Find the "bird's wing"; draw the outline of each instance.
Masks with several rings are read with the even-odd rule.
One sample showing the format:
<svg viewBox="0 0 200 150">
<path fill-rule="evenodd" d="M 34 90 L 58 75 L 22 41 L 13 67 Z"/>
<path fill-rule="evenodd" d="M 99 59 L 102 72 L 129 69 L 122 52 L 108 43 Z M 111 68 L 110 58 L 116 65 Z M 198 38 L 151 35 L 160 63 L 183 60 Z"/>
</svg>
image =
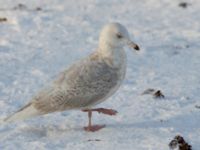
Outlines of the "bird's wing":
<svg viewBox="0 0 200 150">
<path fill-rule="evenodd" d="M 80 61 L 72 66 L 61 74 L 50 88 L 42 91 L 35 97 L 33 103 L 36 108 L 44 113 L 47 113 L 57 111 L 61 111 L 67 109 L 81 108 L 89 106 L 96 103 L 100 100 L 104 98 L 117 84 L 119 75 L 117 69 L 111 67 L 106 63 L 100 59 L 94 54 L 89 57 Z"/>
</svg>

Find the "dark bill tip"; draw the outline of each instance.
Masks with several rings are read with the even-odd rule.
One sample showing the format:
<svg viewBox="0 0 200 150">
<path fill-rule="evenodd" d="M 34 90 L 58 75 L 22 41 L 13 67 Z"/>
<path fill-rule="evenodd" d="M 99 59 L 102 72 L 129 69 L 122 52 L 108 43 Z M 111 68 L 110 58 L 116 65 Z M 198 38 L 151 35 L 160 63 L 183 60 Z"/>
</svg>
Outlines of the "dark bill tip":
<svg viewBox="0 0 200 150">
<path fill-rule="evenodd" d="M 139 51 L 140 49 L 138 45 L 135 45 L 134 48 L 135 50 Z"/>
</svg>

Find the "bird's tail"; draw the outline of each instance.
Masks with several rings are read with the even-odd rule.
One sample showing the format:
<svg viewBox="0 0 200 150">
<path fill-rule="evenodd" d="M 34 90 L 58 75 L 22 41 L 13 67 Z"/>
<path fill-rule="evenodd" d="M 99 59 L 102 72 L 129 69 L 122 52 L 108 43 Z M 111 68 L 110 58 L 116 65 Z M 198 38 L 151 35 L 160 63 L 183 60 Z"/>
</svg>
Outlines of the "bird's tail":
<svg viewBox="0 0 200 150">
<path fill-rule="evenodd" d="M 5 124 L 7 123 L 14 122 L 27 119 L 30 118 L 41 115 L 41 113 L 34 107 L 32 103 L 30 103 L 26 105 L 22 108 L 13 114 L 2 120 L 1 123 Z"/>
</svg>

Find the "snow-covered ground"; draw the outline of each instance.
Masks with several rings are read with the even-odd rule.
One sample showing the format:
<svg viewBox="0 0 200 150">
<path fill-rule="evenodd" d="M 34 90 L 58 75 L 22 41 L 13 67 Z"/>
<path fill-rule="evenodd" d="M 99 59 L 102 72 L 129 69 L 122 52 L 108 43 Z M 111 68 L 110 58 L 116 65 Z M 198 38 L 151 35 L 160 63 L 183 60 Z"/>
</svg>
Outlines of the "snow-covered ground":
<svg viewBox="0 0 200 150">
<path fill-rule="evenodd" d="M 0 0 L 0 17 L 7 17 L 7 22 L 0 22 L 0 119 L 15 111 L 28 102 L 34 94 L 46 84 L 54 78 L 57 74 L 76 60 L 91 53 L 97 47 L 99 32 L 102 26 L 109 22 L 116 21 L 121 23 L 127 27 L 133 39 L 141 48 L 141 52 L 136 52 L 127 48 L 128 66 L 126 78 L 124 83 L 120 90 L 113 96 L 99 106 L 118 110 L 118 115 L 113 117 L 107 116 L 100 114 L 94 114 L 93 121 L 100 124 L 105 124 L 108 126 L 96 133 L 88 133 L 82 130 L 82 126 L 86 125 L 87 121 L 87 114 L 80 111 L 69 111 L 60 113 L 56 113 L 33 119 L 12 124 L 0 126 L 0 150 L 60 150 L 64 149 L 83 150 L 113 149 L 118 150 L 169 150 L 168 143 L 172 140 L 175 135 L 180 134 L 192 145 L 194 150 L 199 150 L 200 144 L 200 44 L 200 1 L 196 0 L 186 0 L 189 4 L 187 8 L 179 7 L 180 0 L 86 0 L 48 0 L 44 1 L 38 0 Z M 155 99 L 150 95 L 141 95 L 142 92 L 149 88 L 161 89 L 165 96 L 165 99 Z M 19 9 L 19 4 L 23 4 Z"/>
</svg>

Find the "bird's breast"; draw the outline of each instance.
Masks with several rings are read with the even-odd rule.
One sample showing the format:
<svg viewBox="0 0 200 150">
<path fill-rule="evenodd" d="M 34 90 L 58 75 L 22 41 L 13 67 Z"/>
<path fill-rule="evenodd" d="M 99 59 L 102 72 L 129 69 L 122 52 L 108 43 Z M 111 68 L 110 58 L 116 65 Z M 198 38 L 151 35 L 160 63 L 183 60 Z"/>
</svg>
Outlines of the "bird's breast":
<svg viewBox="0 0 200 150">
<path fill-rule="evenodd" d="M 122 81 L 125 77 L 126 70 L 127 64 L 127 60 L 125 52 L 123 49 L 118 49 L 120 50 L 115 51 L 113 55 L 113 67 L 114 67 L 118 68 L 119 76 L 119 77 Z"/>
<path fill-rule="evenodd" d="M 103 74 L 101 75 L 101 79 L 98 80 L 100 81 L 103 79 L 107 79 L 103 81 L 101 85 L 103 86 L 102 91 L 104 91 L 103 97 L 97 101 L 97 104 L 100 103 L 105 100 L 109 97 L 113 95 L 119 88 L 123 81 L 125 77 L 126 71 L 126 66 L 127 62 L 126 57 L 124 50 L 121 50 L 117 55 L 113 55 L 113 57 L 110 57 L 111 60 L 105 60 L 105 67 L 103 64 L 104 71 L 102 71 L 100 68 L 101 71 L 98 73 L 103 72 Z M 105 69 L 106 67 L 106 71 Z M 107 86 L 104 86 L 105 85 Z"/>
</svg>

